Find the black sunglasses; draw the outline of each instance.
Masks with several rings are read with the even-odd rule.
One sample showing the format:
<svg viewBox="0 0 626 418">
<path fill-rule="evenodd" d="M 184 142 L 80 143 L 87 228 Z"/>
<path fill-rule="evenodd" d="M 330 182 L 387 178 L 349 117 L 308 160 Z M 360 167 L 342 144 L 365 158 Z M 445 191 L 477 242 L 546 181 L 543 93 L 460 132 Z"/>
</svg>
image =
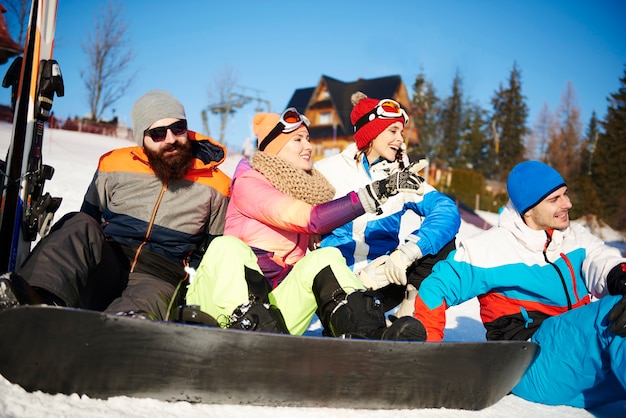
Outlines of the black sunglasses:
<svg viewBox="0 0 626 418">
<path fill-rule="evenodd" d="M 153 141 L 158 143 L 166 139 L 167 134 L 167 130 L 170 130 L 174 136 L 179 136 L 184 135 L 187 131 L 187 121 L 183 119 L 170 124 L 169 126 L 157 127 L 150 129 L 146 129 L 143 134 L 150 136 Z"/>
</svg>

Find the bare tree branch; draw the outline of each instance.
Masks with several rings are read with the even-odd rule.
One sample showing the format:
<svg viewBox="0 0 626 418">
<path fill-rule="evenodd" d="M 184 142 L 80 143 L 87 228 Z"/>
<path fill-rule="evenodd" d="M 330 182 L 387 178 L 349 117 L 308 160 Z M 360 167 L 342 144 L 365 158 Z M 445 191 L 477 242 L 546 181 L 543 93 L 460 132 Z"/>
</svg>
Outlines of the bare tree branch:
<svg viewBox="0 0 626 418">
<path fill-rule="evenodd" d="M 209 111 L 220 116 L 220 132 L 218 141 L 224 144 L 224 140 L 226 128 L 228 122 L 228 118 L 235 112 L 235 108 L 241 108 L 244 103 L 234 97 L 234 91 L 237 85 L 238 77 L 236 70 L 227 64 L 223 66 L 220 72 L 216 73 L 212 81 L 212 86 L 208 93 L 208 98 L 214 102 L 207 107 Z M 208 121 L 206 121 L 205 130 L 208 134 Z M 207 117 L 204 113 L 203 118 Z"/>
<path fill-rule="evenodd" d="M 105 10 L 100 11 L 94 18 L 93 32 L 87 34 L 86 42 L 81 45 L 88 58 L 88 67 L 80 73 L 87 91 L 86 95 L 90 110 L 91 119 L 96 120 L 100 119 L 103 113 L 124 95 L 134 80 L 136 74 L 127 75 L 135 55 L 131 44 L 127 37 L 128 24 L 123 20 L 123 7 L 110 0 Z"/>
<path fill-rule="evenodd" d="M 10 15 L 14 17 L 17 22 L 18 30 L 18 35 L 16 38 L 16 42 L 20 45 L 24 46 L 24 43 L 27 29 L 31 0 L 5 0 L 1 2 L 6 8 Z M 13 22 L 7 21 L 7 26 L 13 27 Z"/>
</svg>

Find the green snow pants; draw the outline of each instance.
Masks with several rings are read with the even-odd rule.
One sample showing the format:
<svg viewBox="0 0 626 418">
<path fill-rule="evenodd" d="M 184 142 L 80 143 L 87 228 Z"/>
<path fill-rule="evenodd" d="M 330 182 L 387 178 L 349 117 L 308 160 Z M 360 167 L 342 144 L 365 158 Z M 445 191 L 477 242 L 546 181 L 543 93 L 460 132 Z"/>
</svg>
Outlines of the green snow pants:
<svg viewBox="0 0 626 418">
<path fill-rule="evenodd" d="M 257 262 L 257 258 L 249 246 L 236 237 L 222 236 L 212 241 L 187 289 L 186 301 L 187 305 L 197 305 L 203 311 L 215 318 L 221 327 L 227 327 L 234 309 L 249 301 L 248 285 L 245 276 L 245 267 L 261 272 Z M 364 287 L 347 265 L 339 250 L 331 246 L 311 251 L 297 263 L 281 283 L 269 293 L 270 303 L 281 310 L 288 329 L 292 335 L 301 335 L 306 331 L 317 308 L 316 296 L 313 291 L 313 283 L 316 276 L 325 267 L 330 266 L 337 281 L 346 294 Z"/>
</svg>

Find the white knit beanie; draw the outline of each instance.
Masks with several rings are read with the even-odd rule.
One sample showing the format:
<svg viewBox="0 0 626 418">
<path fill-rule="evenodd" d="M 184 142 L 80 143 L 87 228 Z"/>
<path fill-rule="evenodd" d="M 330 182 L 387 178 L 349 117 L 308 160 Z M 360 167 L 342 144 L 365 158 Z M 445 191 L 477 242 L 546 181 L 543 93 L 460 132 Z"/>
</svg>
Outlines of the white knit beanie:
<svg viewBox="0 0 626 418">
<path fill-rule="evenodd" d="M 134 138 L 139 146 L 143 148 L 144 131 L 155 122 L 161 119 L 169 118 L 186 119 L 184 108 L 180 102 L 168 92 L 160 90 L 153 90 L 146 93 L 135 102 L 130 114 L 133 126 L 133 130 Z"/>
</svg>

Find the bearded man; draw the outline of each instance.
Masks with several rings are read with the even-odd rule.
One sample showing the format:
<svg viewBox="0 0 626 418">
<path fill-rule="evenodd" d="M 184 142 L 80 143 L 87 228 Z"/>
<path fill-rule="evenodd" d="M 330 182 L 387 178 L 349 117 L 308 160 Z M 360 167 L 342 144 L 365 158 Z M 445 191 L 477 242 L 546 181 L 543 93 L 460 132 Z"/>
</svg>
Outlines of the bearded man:
<svg viewBox="0 0 626 418">
<path fill-rule="evenodd" d="M 114 150 L 100 157 L 97 170 L 87 191 L 80 212 L 69 213 L 57 222 L 50 233 L 38 243 L 24 263 L 17 270 L 0 275 L 0 309 L 20 304 L 41 303 L 103 311 L 108 313 L 167 320 L 169 303 L 178 284 L 187 278 L 185 266 L 195 267 L 212 238 L 223 233 L 225 214 L 228 203 L 230 180 L 218 167 L 226 158 L 226 149 L 214 140 L 188 130 L 184 106 L 166 91 L 154 90 L 148 92 L 136 101 L 131 111 L 134 138 L 138 145 Z"/>
</svg>

